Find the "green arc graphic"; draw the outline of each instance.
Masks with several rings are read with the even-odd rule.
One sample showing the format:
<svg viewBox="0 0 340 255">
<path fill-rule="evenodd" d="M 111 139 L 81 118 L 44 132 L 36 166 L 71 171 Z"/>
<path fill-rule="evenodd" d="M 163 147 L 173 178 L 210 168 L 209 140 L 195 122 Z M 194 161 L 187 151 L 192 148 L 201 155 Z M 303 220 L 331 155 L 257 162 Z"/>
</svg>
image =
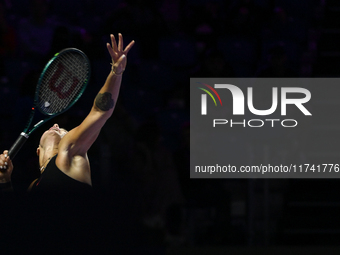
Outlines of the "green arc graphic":
<svg viewBox="0 0 340 255">
<path fill-rule="evenodd" d="M 210 95 L 213 100 L 215 104 L 216 107 L 217 105 L 215 98 L 213 96 L 208 90 L 198 87 L 200 89 L 204 91 L 208 94 Z"/>
</svg>

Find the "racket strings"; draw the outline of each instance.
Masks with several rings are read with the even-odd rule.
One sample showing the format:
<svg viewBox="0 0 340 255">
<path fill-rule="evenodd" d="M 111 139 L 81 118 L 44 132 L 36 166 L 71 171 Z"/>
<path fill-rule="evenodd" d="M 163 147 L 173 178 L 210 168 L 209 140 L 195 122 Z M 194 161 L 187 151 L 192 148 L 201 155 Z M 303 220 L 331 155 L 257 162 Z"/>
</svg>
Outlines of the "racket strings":
<svg viewBox="0 0 340 255">
<path fill-rule="evenodd" d="M 61 112 L 68 108 L 73 102 L 77 100 L 82 93 L 88 79 L 89 73 L 89 64 L 87 58 L 83 55 L 76 51 L 69 51 L 59 54 L 44 72 L 41 78 L 38 99 L 39 108 L 46 114 L 56 114 Z"/>
</svg>

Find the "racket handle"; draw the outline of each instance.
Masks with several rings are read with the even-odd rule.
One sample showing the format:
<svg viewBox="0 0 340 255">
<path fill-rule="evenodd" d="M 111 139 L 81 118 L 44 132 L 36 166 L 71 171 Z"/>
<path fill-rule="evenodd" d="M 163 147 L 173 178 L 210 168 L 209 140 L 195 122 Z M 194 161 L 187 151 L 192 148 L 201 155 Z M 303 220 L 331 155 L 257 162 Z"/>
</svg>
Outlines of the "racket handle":
<svg viewBox="0 0 340 255">
<path fill-rule="evenodd" d="M 26 133 L 22 132 L 10 149 L 8 155 L 9 153 L 9 155 L 12 161 L 16 155 L 23 145 L 27 140 L 29 136 Z"/>
</svg>

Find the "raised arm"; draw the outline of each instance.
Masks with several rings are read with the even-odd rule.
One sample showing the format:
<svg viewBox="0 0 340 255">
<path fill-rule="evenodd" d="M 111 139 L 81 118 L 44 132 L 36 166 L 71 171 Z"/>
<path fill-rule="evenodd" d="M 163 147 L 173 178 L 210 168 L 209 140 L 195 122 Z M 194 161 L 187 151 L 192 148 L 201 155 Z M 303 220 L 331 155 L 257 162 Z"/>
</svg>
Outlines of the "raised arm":
<svg viewBox="0 0 340 255">
<path fill-rule="evenodd" d="M 111 116 L 118 98 L 120 88 L 122 79 L 122 75 L 125 69 L 127 61 L 127 54 L 134 44 L 132 40 L 124 50 L 123 43 L 123 38 L 121 34 L 119 34 L 118 46 L 114 37 L 111 33 L 111 45 L 107 42 L 107 48 L 112 59 L 112 69 L 107 78 L 104 85 L 95 98 L 91 111 L 81 124 L 66 134 L 59 143 L 59 153 L 66 152 L 69 158 L 78 155 L 84 156 L 98 136 L 100 131 L 107 119 Z"/>
</svg>

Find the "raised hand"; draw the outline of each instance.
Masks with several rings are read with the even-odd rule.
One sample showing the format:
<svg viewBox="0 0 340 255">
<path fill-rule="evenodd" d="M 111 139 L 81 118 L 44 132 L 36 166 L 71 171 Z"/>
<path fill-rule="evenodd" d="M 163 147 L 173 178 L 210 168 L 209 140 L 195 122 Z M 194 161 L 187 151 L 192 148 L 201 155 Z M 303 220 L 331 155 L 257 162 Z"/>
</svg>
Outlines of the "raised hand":
<svg viewBox="0 0 340 255">
<path fill-rule="evenodd" d="M 6 149 L 0 156 L 0 183 L 6 183 L 11 181 L 11 176 L 13 169 L 13 165 L 8 155 L 8 151 Z"/>
<path fill-rule="evenodd" d="M 119 37 L 118 46 L 117 45 L 115 38 L 113 34 L 110 35 L 111 39 L 111 45 L 107 42 L 107 47 L 109 52 L 112 59 L 112 71 L 117 75 L 119 75 L 123 73 L 125 69 L 127 60 L 126 61 L 126 57 L 130 49 L 131 49 L 135 42 L 134 40 L 129 43 L 124 50 L 123 43 L 123 36 L 119 32 L 118 37 Z"/>
</svg>

